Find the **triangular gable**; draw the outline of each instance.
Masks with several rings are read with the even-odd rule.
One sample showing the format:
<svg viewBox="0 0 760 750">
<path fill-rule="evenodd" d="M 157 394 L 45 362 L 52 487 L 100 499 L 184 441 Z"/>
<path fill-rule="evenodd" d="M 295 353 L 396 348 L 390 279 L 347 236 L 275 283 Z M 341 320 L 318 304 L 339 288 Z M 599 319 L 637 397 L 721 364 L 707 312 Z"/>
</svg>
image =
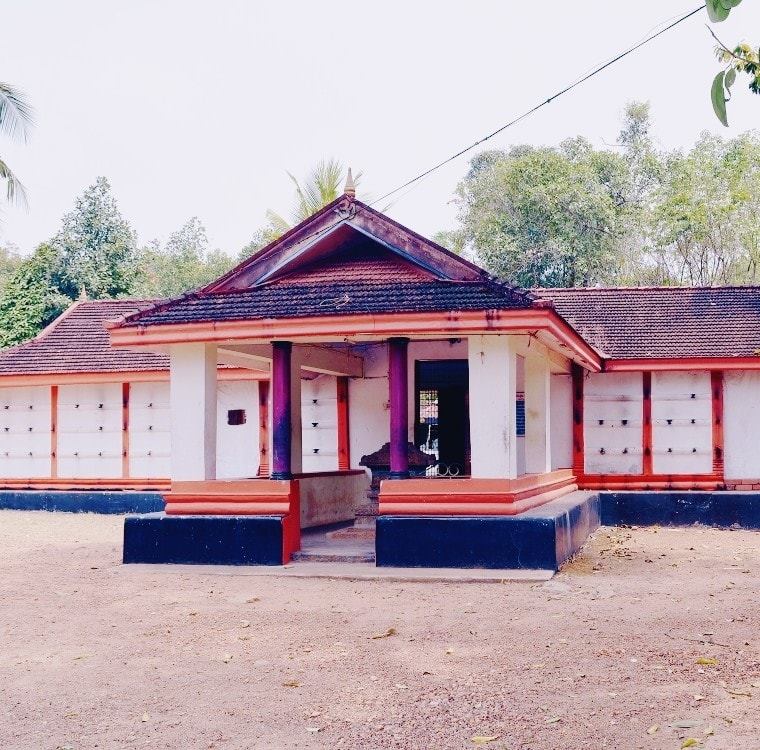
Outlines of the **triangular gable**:
<svg viewBox="0 0 760 750">
<path fill-rule="evenodd" d="M 304 284 L 344 282 L 357 282 L 387 284 L 410 283 L 438 280 L 438 276 L 361 235 L 361 239 L 343 249 L 310 263 L 296 265 L 295 270 L 277 275 L 273 280 L 276 284 Z"/>
<path fill-rule="evenodd" d="M 241 290 L 278 279 L 290 278 L 301 269 L 320 267 L 324 273 L 332 260 L 345 263 L 352 253 L 368 253 L 368 245 L 374 245 L 378 254 L 393 258 L 408 271 L 410 265 L 420 271 L 422 278 L 461 281 L 483 280 L 487 275 L 482 269 L 401 225 L 350 196 L 343 195 L 219 279 L 202 289 L 201 294 Z"/>
</svg>

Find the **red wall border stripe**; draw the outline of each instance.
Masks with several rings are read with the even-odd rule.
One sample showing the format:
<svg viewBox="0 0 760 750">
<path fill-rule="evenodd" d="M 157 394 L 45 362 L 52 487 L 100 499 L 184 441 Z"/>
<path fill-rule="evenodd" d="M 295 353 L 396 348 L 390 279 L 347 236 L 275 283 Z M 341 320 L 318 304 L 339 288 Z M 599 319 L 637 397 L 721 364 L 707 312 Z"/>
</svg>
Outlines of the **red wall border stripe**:
<svg viewBox="0 0 760 750">
<path fill-rule="evenodd" d="M 652 414 L 652 371 L 644 371 L 642 375 L 642 473 L 643 477 L 649 477 L 654 474 L 653 467 L 653 437 Z"/>
<path fill-rule="evenodd" d="M 58 416 L 58 407 L 59 387 L 53 384 L 50 388 L 50 403 L 51 415 L 50 419 L 51 433 L 50 438 L 51 478 L 57 478 L 58 474 L 57 451 L 58 453 L 58 434 L 57 430 Z"/>
<path fill-rule="evenodd" d="M 129 421 L 130 383 L 125 381 L 122 385 L 122 478 L 129 478 L 130 474 L 130 467 L 129 469 L 130 457 Z"/>
<path fill-rule="evenodd" d="M 584 417 L 584 369 L 576 363 L 572 363 L 571 373 L 572 381 L 572 412 L 573 416 L 572 437 L 573 444 L 572 457 L 573 472 L 576 476 L 580 476 L 585 472 Z"/>
<path fill-rule="evenodd" d="M 265 477 L 269 475 L 269 398 L 270 384 L 268 380 L 262 380 L 258 382 L 259 404 L 259 462 L 258 477 Z"/>
<path fill-rule="evenodd" d="M 724 429 L 723 425 L 724 407 L 724 375 L 723 371 L 711 371 L 712 412 L 713 473 L 723 478 L 724 476 Z"/>
<path fill-rule="evenodd" d="M 337 400 L 337 440 L 338 470 L 345 471 L 350 469 L 350 463 L 349 424 L 349 403 L 348 378 L 344 376 L 339 376 L 336 378 Z"/>
</svg>

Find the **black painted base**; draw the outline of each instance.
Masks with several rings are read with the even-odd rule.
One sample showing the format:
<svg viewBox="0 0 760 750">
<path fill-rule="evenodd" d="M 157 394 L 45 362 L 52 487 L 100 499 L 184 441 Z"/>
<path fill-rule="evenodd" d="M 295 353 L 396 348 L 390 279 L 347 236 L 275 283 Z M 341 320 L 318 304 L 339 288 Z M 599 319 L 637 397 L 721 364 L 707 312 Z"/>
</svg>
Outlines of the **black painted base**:
<svg viewBox="0 0 760 750">
<path fill-rule="evenodd" d="M 600 502 L 597 493 L 574 493 L 568 496 L 516 516 L 431 517 L 379 516 L 376 528 L 376 557 L 378 566 L 506 569 L 543 569 L 556 570 L 579 550 L 591 532 L 600 525 Z"/>
<path fill-rule="evenodd" d="M 0 509 L 57 511 L 62 512 L 89 512 L 103 514 L 150 513 L 164 510 L 164 500 L 161 494 L 153 492 L 117 491 L 95 490 L 91 491 L 35 490 L 0 490 Z"/>
<path fill-rule="evenodd" d="M 165 512 L 125 517 L 123 563 L 171 563 L 194 564 L 257 565 L 283 565 L 283 537 L 282 518 L 278 516 L 167 516 Z"/>
<path fill-rule="evenodd" d="M 685 526 L 696 524 L 727 528 L 733 526 L 751 530 L 760 528 L 760 492 L 733 492 L 729 491 L 709 492 L 690 491 L 686 492 L 605 492 L 601 493 L 602 501 L 602 524 L 612 526 L 623 524 Z"/>
</svg>

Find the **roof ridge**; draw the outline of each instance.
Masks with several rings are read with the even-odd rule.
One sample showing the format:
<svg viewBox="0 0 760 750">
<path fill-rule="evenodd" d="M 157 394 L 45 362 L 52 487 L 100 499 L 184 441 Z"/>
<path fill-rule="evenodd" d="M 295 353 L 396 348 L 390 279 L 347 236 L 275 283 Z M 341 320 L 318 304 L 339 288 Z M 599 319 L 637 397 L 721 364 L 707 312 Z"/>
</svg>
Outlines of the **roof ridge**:
<svg viewBox="0 0 760 750">
<path fill-rule="evenodd" d="M 741 290 L 756 290 L 760 291 L 760 284 L 756 285 L 746 284 L 745 285 L 683 286 L 589 286 L 563 287 L 532 287 L 531 291 L 538 293 L 567 292 L 589 292 L 612 291 L 692 291 L 697 290 L 702 291 Z"/>
<path fill-rule="evenodd" d="M 229 279 L 233 277 L 249 264 L 264 257 L 277 245 L 288 239 L 302 229 L 307 222 L 311 222 L 331 210 L 341 202 L 348 199 L 344 193 L 324 206 L 306 219 L 291 227 L 287 231 L 241 261 L 223 275 L 200 287 L 197 291 L 204 293 L 209 289 L 224 283 Z M 349 199 L 353 204 L 357 199 Z M 340 219 L 336 224 L 341 223 L 344 219 Z"/>
</svg>

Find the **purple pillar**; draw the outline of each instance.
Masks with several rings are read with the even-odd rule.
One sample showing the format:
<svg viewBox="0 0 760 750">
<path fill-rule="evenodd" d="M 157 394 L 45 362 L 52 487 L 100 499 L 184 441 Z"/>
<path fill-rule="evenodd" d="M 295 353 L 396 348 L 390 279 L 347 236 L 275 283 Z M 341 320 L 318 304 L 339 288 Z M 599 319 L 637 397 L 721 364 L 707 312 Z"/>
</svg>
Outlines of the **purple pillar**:
<svg viewBox="0 0 760 750">
<path fill-rule="evenodd" d="M 407 360 L 408 338 L 389 338 L 388 343 L 389 366 L 390 424 L 390 477 L 395 480 L 409 477 L 408 454 L 407 450 L 408 442 L 408 367 Z"/>
<path fill-rule="evenodd" d="M 291 365 L 292 343 L 285 341 L 274 341 L 272 345 L 272 379 L 271 383 L 272 393 L 272 460 L 270 478 L 280 480 L 292 478 L 291 463 L 291 429 L 292 415 L 291 392 Z"/>
</svg>

